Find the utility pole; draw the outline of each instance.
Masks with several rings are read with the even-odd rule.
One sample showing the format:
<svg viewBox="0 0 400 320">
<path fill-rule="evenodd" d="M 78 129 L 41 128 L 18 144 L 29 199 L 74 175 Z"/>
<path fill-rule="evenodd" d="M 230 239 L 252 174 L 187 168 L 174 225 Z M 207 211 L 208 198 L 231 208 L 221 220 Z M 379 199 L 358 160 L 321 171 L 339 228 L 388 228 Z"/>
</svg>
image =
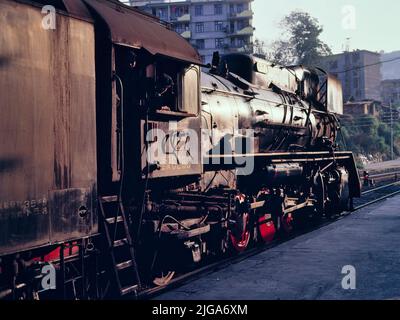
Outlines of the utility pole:
<svg viewBox="0 0 400 320">
<path fill-rule="evenodd" d="M 393 123 L 393 116 L 392 107 L 392 103 L 390 100 L 390 113 L 391 129 L 391 160 L 394 160 L 394 140 Z"/>
</svg>

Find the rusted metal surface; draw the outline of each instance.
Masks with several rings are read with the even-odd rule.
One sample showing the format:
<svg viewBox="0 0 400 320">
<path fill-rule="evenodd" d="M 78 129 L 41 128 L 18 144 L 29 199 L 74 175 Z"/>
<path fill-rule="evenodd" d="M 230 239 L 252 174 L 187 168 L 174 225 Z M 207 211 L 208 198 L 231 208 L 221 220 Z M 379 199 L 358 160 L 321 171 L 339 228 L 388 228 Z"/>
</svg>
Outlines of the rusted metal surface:
<svg viewBox="0 0 400 320">
<path fill-rule="evenodd" d="M 80 0 L 63 0 L 64 5 L 68 13 L 73 15 L 87 19 L 92 19 L 88 9 L 84 3 Z"/>
<path fill-rule="evenodd" d="M 126 7 L 118 4 L 117 2 L 101 0 L 83 0 L 87 4 L 97 12 L 104 20 L 107 24 L 110 30 L 111 38 L 114 43 L 131 46 L 135 48 L 144 48 L 152 54 L 158 54 L 197 64 L 202 64 L 201 58 L 196 50 L 182 37 L 175 32 L 164 27 L 155 19 L 144 14 L 135 9 Z"/>
<path fill-rule="evenodd" d="M 332 75 L 328 74 L 327 77 L 328 84 L 327 97 L 327 110 L 330 112 L 341 115 L 343 114 L 343 98 L 342 87 L 341 83 L 337 78 Z"/>
<path fill-rule="evenodd" d="M 40 8 L 21 3 L 5 0 L 0 3 L 0 100 L 1 115 L 0 126 L 0 255 L 85 236 L 97 231 L 95 203 L 96 193 L 96 173 L 95 73 L 94 62 L 94 29 L 91 23 L 66 16 L 61 14 L 57 15 L 55 30 L 46 30 L 42 28 L 41 22 L 43 18 Z M 89 209 L 87 215 L 83 214 L 82 207 Z M 69 201 L 67 207 L 61 200 L 65 198 Z"/>
<path fill-rule="evenodd" d="M 30 5 L 41 9 L 45 6 L 53 6 L 58 13 L 67 14 L 76 18 L 85 20 L 90 22 L 94 21 L 85 3 L 81 0 L 13 0 L 17 2 Z"/>
<path fill-rule="evenodd" d="M 257 87 L 266 89 L 270 88 L 271 84 L 272 84 L 286 91 L 294 93 L 297 89 L 298 85 L 298 79 L 296 75 L 296 71 L 271 63 L 259 58 L 239 53 L 234 53 L 223 56 L 221 65 L 224 66 L 226 64 L 230 72 L 238 75 L 250 83 Z"/>
</svg>

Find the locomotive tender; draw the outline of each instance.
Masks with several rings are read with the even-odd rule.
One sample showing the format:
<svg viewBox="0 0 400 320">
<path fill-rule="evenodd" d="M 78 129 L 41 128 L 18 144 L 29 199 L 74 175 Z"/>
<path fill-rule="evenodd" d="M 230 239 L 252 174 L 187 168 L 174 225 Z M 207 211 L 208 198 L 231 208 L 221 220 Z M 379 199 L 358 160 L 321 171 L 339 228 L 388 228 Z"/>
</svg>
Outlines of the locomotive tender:
<svg viewBox="0 0 400 320">
<path fill-rule="evenodd" d="M 104 0 L 24 1 L 0 0 L 0 7 L 0 133 L 0 298 L 32 298 L 54 296 L 66 298 L 90 298 L 117 297 L 135 293 L 155 285 L 164 286 L 178 273 L 183 273 L 220 256 L 241 252 L 258 243 L 267 243 L 292 232 L 298 223 L 310 223 L 324 216 L 336 215 L 350 207 L 352 198 L 360 196 L 360 184 L 352 153 L 341 150 L 338 141 L 340 126 L 336 116 L 342 113 L 342 93 L 339 81 L 319 69 L 297 66 L 284 68 L 245 54 L 216 55 L 212 65 L 206 69 L 196 51 L 185 40 L 154 18 L 117 2 Z M 40 293 L 41 267 L 49 262 L 56 267 L 57 289 Z M 42 7 L 49 4 L 55 6 L 55 29 L 44 29 Z"/>
</svg>

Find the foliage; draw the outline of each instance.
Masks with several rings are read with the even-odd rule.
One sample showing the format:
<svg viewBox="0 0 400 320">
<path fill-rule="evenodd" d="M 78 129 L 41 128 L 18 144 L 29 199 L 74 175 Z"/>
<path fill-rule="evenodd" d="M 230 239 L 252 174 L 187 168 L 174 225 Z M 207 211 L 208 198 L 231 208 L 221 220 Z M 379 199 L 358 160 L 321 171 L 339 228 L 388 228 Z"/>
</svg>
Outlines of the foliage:
<svg viewBox="0 0 400 320">
<path fill-rule="evenodd" d="M 342 119 L 342 133 L 347 149 L 348 149 L 359 155 L 363 155 L 367 157 L 372 156 L 379 156 L 383 158 L 383 160 L 390 160 L 391 154 L 391 130 L 389 125 L 375 117 L 371 116 L 364 116 L 355 118 L 355 117 L 347 115 L 345 119 Z M 400 123 L 395 123 L 393 128 L 394 134 L 394 152 L 395 156 L 400 156 Z"/>
<path fill-rule="evenodd" d="M 270 61 L 283 65 L 299 64 L 308 65 L 312 65 L 317 64 L 321 57 L 329 55 L 332 53 L 328 45 L 321 41 L 319 37 L 323 31 L 323 27 L 319 23 L 317 19 L 309 15 L 308 13 L 299 11 L 294 11 L 284 17 L 280 23 L 284 31 L 281 39 L 272 43 L 268 57 Z"/>
</svg>

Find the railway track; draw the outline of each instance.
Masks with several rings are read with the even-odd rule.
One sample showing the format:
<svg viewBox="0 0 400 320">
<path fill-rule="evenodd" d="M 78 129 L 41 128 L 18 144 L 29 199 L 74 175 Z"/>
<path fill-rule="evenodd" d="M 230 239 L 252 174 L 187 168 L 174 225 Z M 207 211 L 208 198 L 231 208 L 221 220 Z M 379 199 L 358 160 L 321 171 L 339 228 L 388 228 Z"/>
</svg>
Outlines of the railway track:
<svg viewBox="0 0 400 320">
<path fill-rule="evenodd" d="M 180 275 L 173 279 L 167 286 L 150 288 L 142 292 L 138 296 L 139 299 L 151 299 L 165 292 L 181 286 L 203 276 L 225 268 L 228 266 L 245 260 L 252 256 L 259 254 L 265 251 L 295 238 L 299 236 L 316 230 L 329 225 L 345 218 L 364 208 L 394 196 L 400 194 L 400 181 L 396 181 L 384 185 L 380 185 L 374 188 L 370 188 L 362 193 L 362 198 L 354 200 L 353 205 L 354 206 L 352 211 L 345 212 L 338 216 L 328 219 L 326 218 L 321 222 L 315 225 L 304 227 L 283 239 L 278 239 L 267 245 L 260 245 L 250 249 L 240 254 L 220 259 L 218 261 L 212 262 L 197 269 L 182 275 Z"/>
</svg>

